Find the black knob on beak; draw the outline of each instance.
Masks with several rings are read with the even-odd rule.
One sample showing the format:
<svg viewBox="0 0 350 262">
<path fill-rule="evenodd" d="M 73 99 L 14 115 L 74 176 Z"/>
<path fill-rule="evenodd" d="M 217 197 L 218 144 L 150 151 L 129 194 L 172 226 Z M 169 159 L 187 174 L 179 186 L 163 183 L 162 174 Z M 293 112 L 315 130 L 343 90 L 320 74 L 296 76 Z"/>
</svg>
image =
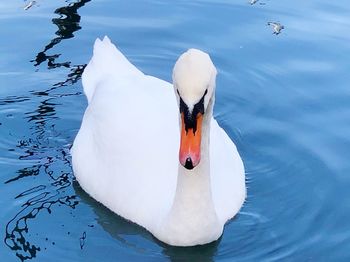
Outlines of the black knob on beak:
<svg viewBox="0 0 350 262">
<path fill-rule="evenodd" d="M 185 166 L 184 165 L 185 168 L 190 170 L 194 168 L 192 161 L 193 160 L 189 157 L 186 159 Z"/>
</svg>

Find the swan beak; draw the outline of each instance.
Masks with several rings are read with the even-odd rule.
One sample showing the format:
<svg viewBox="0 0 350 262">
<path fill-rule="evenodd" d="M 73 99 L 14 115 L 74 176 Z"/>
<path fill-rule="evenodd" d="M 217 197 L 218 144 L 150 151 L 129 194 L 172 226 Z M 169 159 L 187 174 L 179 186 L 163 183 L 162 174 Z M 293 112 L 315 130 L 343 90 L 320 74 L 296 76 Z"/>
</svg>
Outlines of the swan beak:
<svg viewBox="0 0 350 262">
<path fill-rule="evenodd" d="M 191 170 L 199 164 L 201 155 L 201 134 L 203 115 L 200 113 L 197 114 L 196 120 L 196 129 L 192 128 L 186 129 L 184 118 L 184 112 L 181 115 L 181 137 L 179 155 L 179 160 L 182 166 L 183 166 L 187 169 Z"/>
</svg>

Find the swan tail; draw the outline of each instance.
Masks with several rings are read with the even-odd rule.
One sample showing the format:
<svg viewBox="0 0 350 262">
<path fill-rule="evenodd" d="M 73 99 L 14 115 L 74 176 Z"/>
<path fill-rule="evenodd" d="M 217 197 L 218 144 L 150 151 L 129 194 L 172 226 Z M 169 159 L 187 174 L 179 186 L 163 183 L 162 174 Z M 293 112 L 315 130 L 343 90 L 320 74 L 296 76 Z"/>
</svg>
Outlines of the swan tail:
<svg viewBox="0 0 350 262">
<path fill-rule="evenodd" d="M 89 104 L 93 96 L 96 88 L 100 82 L 112 76 L 117 80 L 119 76 L 121 78 L 127 75 L 138 74 L 142 73 L 132 64 L 128 60 L 117 48 L 110 40 L 106 35 L 101 41 L 98 37 L 95 41 L 93 51 L 93 55 L 90 61 L 83 72 L 82 79 L 83 88 Z"/>
</svg>

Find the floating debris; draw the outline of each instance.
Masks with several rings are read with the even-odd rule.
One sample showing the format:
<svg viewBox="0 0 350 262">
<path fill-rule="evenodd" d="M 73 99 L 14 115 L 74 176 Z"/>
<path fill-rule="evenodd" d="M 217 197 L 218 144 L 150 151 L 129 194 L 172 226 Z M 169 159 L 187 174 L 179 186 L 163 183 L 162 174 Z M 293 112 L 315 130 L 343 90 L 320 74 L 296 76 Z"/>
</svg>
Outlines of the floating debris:
<svg viewBox="0 0 350 262">
<path fill-rule="evenodd" d="M 256 4 L 259 0 L 251 0 L 248 2 L 252 5 Z"/>
<path fill-rule="evenodd" d="M 277 22 L 268 22 L 267 24 L 268 26 L 272 26 L 273 32 L 273 34 L 277 34 L 276 35 L 280 34 L 282 29 L 284 29 L 284 26 L 281 24 Z"/>
<path fill-rule="evenodd" d="M 30 1 L 25 7 L 24 5 L 24 10 L 27 10 L 34 6 L 36 3 L 36 1 L 34 0 L 32 1 Z"/>
</svg>

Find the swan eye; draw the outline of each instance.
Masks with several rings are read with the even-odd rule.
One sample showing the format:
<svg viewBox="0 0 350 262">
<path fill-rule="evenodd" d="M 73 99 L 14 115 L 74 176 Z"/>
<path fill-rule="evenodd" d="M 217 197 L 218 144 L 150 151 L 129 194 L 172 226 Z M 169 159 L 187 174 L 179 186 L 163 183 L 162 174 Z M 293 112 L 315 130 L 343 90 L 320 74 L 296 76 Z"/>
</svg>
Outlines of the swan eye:
<svg viewBox="0 0 350 262">
<path fill-rule="evenodd" d="M 177 88 L 176 90 L 178 95 L 180 96 L 179 90 Z"/>
</svg>

